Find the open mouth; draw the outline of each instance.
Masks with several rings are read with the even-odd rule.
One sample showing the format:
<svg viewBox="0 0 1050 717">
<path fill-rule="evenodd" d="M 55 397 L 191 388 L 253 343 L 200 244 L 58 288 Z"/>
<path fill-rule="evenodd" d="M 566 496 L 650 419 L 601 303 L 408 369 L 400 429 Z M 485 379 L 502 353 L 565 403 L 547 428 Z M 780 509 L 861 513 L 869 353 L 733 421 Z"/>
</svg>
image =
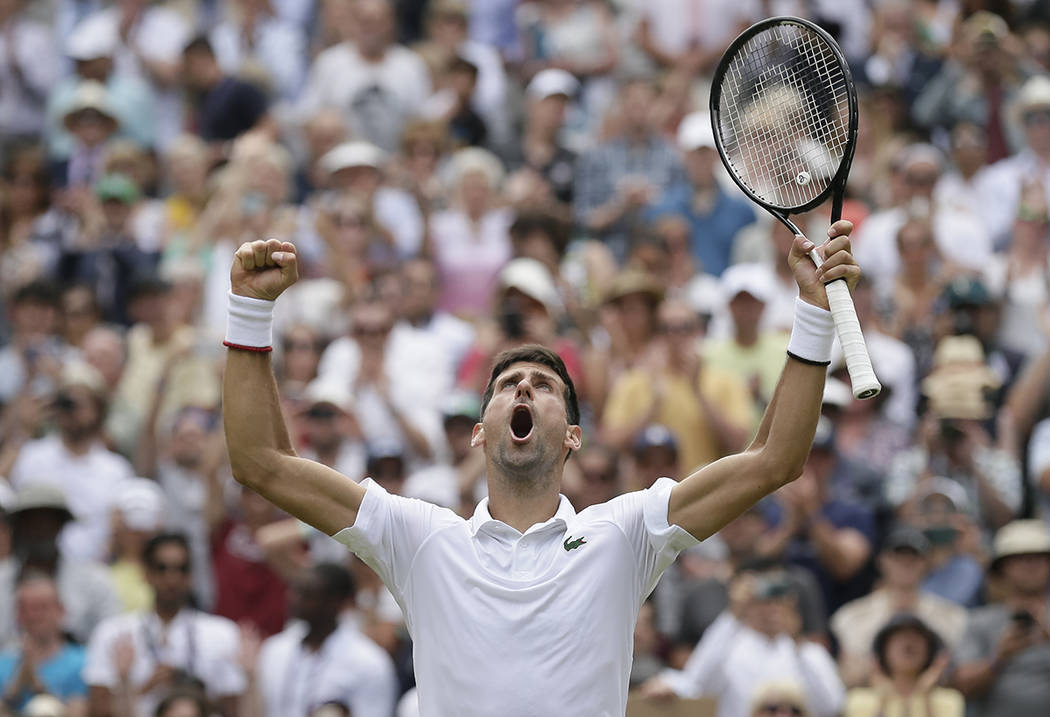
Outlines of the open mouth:
<svg viewBox="0 0 1050 717">
<path fill-rule="evenodd" d="M 510 426 L 513 439 L 520 442 L 526 440 L 530 437 L 533 427 L 533 419 L 530 409 L 524 405 L 518 405 L 513 411 Z"/>
</svg>

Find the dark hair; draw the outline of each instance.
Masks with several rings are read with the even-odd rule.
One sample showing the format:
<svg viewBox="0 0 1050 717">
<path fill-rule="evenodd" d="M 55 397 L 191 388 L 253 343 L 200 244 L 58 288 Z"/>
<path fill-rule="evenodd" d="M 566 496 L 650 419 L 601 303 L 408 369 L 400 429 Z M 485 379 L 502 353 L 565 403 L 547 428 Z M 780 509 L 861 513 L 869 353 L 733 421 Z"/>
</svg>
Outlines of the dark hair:
<svg viewBox="0 0 1050 717">
<path fill-rule="evenodd" d="M 166 712 L 176 703 L 182 700 L 191 700 L 197 708 L 200 716 L 205 717 L 210 713 L 210 707 L 206 698 L 202 691 L 195 689 L 178 689 L 165 696 L 158 704 L 154 713 L 154 717 L 164 717 Z"/>
<path fill-rule="evenodd" d="M 356 584 L 350 571 L 340 564 L 331 562 L 324 562 L 313 566 L 311 570 L 321 581 L 324 593 L 330 598 L 344 602 L 355 597 L 356 593 Z"/>
<path fill-rule="evenodd" d="M 57 309 L 61 309 L 60 294 L 58 287 L 50 281 L 39 279 L 25 284 L 16 290 L 11 300 L 12 305 L 27 303 L 45 305 Z"/>
<path fill-rule="evenodd" d="M 542 233 L 548 238 L 554 247 L 559 257 L 564 255 L 570 238 L 567 223 L 546 212 L 540 211 L 525 211 L 518 215 L 508 230 L 513 243 L 519 244 L 534 233 Z"/>
<path fill-rule="evenodd" d="M 481 403 L 481 416 L 483 417 L 488 404 L 492 397 L 497 377 L 513 364 L 520 363 L 536 363 L 552 369 L 565 384 L 564 397 L 568 422 L 571 425 L 579 425 L 580 413 L 576 391 L 572 380 L 561 357 L 552 350 L 537 344 L 527 344 L 522 346 L 504 351 L 497 355 Z"/>
<path fill-rule="evenodd" d="M 148 566 L 153 565 L 153 561 L 157 552 L 165 545 L 174 544 L 183 548 L 187 555 L 188 560 L 192 561 L 192 555 L 188 539 L 183 533 L 173 532 L 163 532 L 152 537 L 144 544 L 142 555 L 143 562 Z"/>
<path fill-rule="evenodd" d="M 197 35 L 190 40 L 184 47 L 183 54 L 187 55 L 193 52 L 204 52 L 214 58 L 215 56 L 214 50 L 207 36 L 205 35 Z"/>
<path fill-rule="evenodd" d="M 477 65 L 462 56 L 457 55 L 451 59 L 446 69 L 447 73 L 462 72 L 468 73 L 476 80 L 479 71 Z"/>
<path fill-rule="evenodd" d="M 872 649 L 884 674 L 892 677 L 886 654 L 887 643 L 894 633 L 908 629 L 916 630 L 924 637 L 927 644 L 927 656 L 919 670 L 919 674 L 927 670 L 943 647 L 943 643 L 940 637 L 921 619 L 915 615 L 908 613 L 899 613 L 891 618 L 878 632 L 873 641 Z"/>
</svg>

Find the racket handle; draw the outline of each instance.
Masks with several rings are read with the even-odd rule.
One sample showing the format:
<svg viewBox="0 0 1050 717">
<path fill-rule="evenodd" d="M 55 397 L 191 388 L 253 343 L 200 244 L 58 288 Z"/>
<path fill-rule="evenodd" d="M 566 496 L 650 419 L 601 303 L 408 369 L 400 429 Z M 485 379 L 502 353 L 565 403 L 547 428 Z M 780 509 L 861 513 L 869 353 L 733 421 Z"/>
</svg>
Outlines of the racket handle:
<svg viewBox="0 0 1050 717">
<path fill-rule="evenodd" d="M 881 390 L 881 385 L 874 372 L 850 292 L 845 280 L 837 279 L 825 285 L 829 305 L 843 352 L 850 378 L 854 397 L 858 399 L 867 399 L 876 396 Z"/>
</svg>

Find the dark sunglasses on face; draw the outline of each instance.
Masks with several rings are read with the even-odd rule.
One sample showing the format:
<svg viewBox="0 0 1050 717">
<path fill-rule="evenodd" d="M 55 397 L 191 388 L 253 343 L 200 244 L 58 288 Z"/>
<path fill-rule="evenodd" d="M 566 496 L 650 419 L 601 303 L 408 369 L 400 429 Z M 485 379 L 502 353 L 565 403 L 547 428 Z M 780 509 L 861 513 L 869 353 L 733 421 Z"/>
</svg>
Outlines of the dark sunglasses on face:
<svg viewBox="0 0 1050 717">
<path fill-rule="evenodd" d="M 792 715 L 792 717 L 800 717 L 804 714 L 803 710 L 794 704 L 786 703 L 767 703 L 759 707 L 758 714 L 765 715 Z"/>
<path fill-rule="evenodd" d="M 163 574 L 170 572 L 176 572 L 183 575 L 187 575 L 190 571 L 190 567 L 188 562 L 176 563 L 161 563 L 157 562 L 150 565 L 150 569 L 155 572 Z"/>
<path fill-rule="evenodd" d="M 1024 114 L 1023 119 L 1025 124 L 1034 124 L 1039 123 L 1043 124 L 1050 123 L 1050 110 L 1045 109 L 1027 112 Z"/>
<path fill-rule="evenodd" d="M 307 417 L 317 420 L 329 420 L 334 418 L 337 414 L 336 409 L 324 406 L 316 406 L 309 409 L 306 413 Z"/>
</svg>

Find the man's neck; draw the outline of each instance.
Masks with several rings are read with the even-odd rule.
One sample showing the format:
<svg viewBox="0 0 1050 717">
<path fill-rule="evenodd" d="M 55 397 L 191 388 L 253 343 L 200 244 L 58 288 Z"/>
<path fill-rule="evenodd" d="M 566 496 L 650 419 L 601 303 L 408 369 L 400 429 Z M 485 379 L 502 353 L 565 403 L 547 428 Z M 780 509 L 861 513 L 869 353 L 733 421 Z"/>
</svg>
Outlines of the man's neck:
<svg viewBox="0 0 1050 717">
<path fill-rule="evenodd" d="M 737 330 L 734 335 L 735 342 L 740 346 L 750 348 L 757 344 L 759 338 L 759 334 L 757 330 L 753 331 L 745 331 Z"/>
<path fill-rule="evenodd" d="M 315 651 L 321 648 L 328 637 L 337 629 L 339 624 L 337 618 L 334 617 L 309 624 L 307 633 L 302 640 L 303 644 L 312 650 Z"/>
<path fill-rule="evenodd" d="M 488 479 L 489 495 L 488 509 L 491 517 L 512 527 L 520 533 L 524 533 L 530 526 L 549 520 L 557 511 L 560 501 L 559 490 L 561 470 L 551 480 L 542 484 L 516 485 L 510 481 L 519 479 L 498 478 L 489 464 L 488 469 Z"/>
<path fill-rule="evenodd" d="M 919 599 L 919 591 L 917 586 L 885 585 L 882 590 L 888 598 L 894 609 L 898 611 L 913 610 L 917 604 Z"/>
<path fill-rule="evenodd" d="M 623 135 L 625 140 L 629 145 L 636 146 L 647 144 L 651 138 L 651 133 L 648 127 L 627 127 Z"/>
<path fill-rule="evenodd" d="M 163 605 L 159 604 L 155 606 L 155 613 L 160 620 L 165 626 L 170 624 L 176 617 L 182 609 L 183 605 L 179 604 L 175 605 Z"/>
<path fill-rule="evenodd" d="M 81 456 L 85 455 L 89 452 L 95 441 L 95 436 L 93 433 L 86 436 L 75 436 L 62 435 L 61 439 L 64 447 L 68 453 L 77 456 Z"/>
<path fill-rule="evenodd" d="M 27 636 L 27 641 L 31 643 L 32 652 L 37 661 L 49 658 L 57 652 L 62 646 L 63 640 L 60 634 L 51 634 L 47 635 Z"/>
</svg>

